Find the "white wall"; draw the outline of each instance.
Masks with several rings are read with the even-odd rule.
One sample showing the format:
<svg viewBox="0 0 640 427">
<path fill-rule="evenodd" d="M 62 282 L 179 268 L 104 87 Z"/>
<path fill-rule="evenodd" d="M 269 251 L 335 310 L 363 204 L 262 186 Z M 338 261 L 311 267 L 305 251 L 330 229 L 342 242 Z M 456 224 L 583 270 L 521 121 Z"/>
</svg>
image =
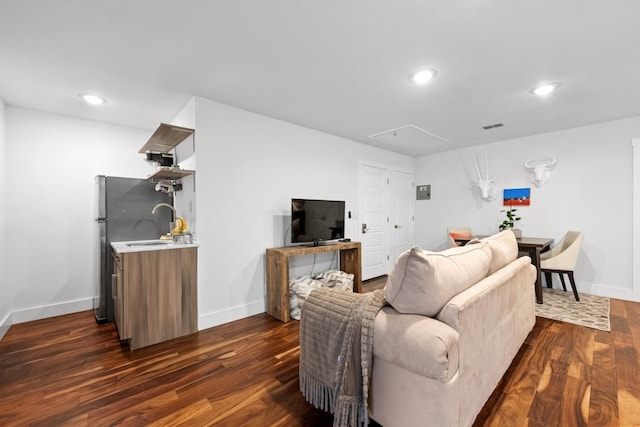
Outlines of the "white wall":
<svg viewBox="0 0 640 427">
<path fill-rule="evenodd" d="M 6 246 L 7 240 L 3 236 L 0 240 L 0 338 L 2 338 L 8 329 L 11 323 L 10 312 L 11 314 L 10 295 L 10 291 L 6 276 Z M 6 206 L 5 199 L 7 191 L 7 179 L 5 173 L 6 169 L 5 150 L 6 143 L 5 140 L 5 103 L 0 98 L 0 235 L 4 236 L 6 231 Z"/>
<path fill-rule="evenodd" d="M 486 146 L 491 175 L 495 175 L 500 197 L 491 203 L 480 199 L 479 189 L 472 187 L 471 182 L 475 177 L 470 149 L 461 150 L 420 157 L 416 164 L 416 184 L 432 184 L 432 200 L 416 202 L 416 242 L 427 249 L 443 249 L 446 245 L 446 226 L 470 225 L 475 233 L 488 234 L 495 232 L 502 219 L 502 188 L 531 187 L 531 206 L 518 208 L 523 220 L 518 224 L 526 236 L 552 237 L 558 241 L 568 229 L 582 230 L 586 233 L 582 252 L 575 273 L 579 292 L 608 296 L 632 300 L 632 154 L 631 139 L 640 135 L 640 116 L 628 119 L 494 143 Z M 540 188 L 535 187 L 523 169 L 523 164 L 528 158 L 550 154 L 558 159 L 550 181 Z M 483 148 L 476 148 L 476 153 L 481 157 Z"/>
<path fill-rule="evenodd" d="M 297 197 L 346 200 L 346 210 L 352 211 L 353 217 L 346 220 L 346 236 L 357 240 L 358 208 L 358 164 L 364 160 L 396 166 L 400 169 L 413 170 L 414 159 L 231 107 L 196 97 L 197 199 L 197 237 L 200 244 L 199 255 L 199 303 L 200 329 L 265 311 L 265 248 L 283 245 L 286 217 L 290 216 L 290 198 Z M 312 261 L 296 260 L 301 263 Z"/>
<path fill-rule="evenodd" d="M 78 311 L 92 309 L 92 298 L 97 295 L 97 269 L 96 206 L 94 177 L 99 174 L 116 176 L 145 177 L 150 173 L 149 165 L 138 152 L 153 130 L 141 130 L 7 106 L 6 111 L 6 187 L 5 192 L 7 224 L 3 238 L 7 245 L 5 278 L 11 290 L 11 303 L 14 323 Z"/>
<path fill-rule="evenodd" d="M 199 252 L 199 325 L 201 329 L 264 311 L 265 287 L 264 249 L 282 245 L 291 196 L 345 200 L 354 217 L 346 223 L 347 237 L 358 239 L 358 165 L 363 161 L 384 164 L 404 170 L 416 169 L 416 184 L 432 184 L 432 200 L 416 202 L 416 241 L 425 248 L 440 249 L 446 245 L 445 228 L 449 225 L 471 225 L 477 233 L 492 233 L 501 219 L 501 201 L 484 202 L 470 182 L 474 175 L 470 150 L 461 150 L 413 159 L 196 97 L 193 101 L 197 144 L 197 236 L 201 246 Z M 0 322 L 12 311 L 14 323 L 92 308 L 91 299 L 97 294 L 95 278 L 95 174 L 146 177 L 150 167 L 137 152 L 154 130 L 140 130 L 12 107 L 5 107 L 5 138 L 0 137 L 0 226 L 4 226 L 5 257 L 0 256 Z M 587 232 L 576 275 L 580 291 L 631 299 L 631 202 L 632 162 L 631 139 L 640 135 L 640 117 L 592 126 L 496 143 L 487 146 L 492 174 L 497 175 L 498 189 L 528 186 L 532 192 L 532 206 L 520 208 L 524 218 L 521 226 L 526 234 L 559 238 L 572 227 Z M 521 169 L 525 159 L 540 155 L 555 155 L 559 161 L 549 183 L 538 189 Z M 295 261 L 294 268 L 308 269 L 312 261 L 304 258 Z"/>
<path fill-rule="evenodd" d="M 196 179 L 198 224 L 196 234 L 201 245 L 199 253 L 199 299 L 200 329 L 265 311 L 265 248 L 282 245 L 291 196 L 343 199 L 354 216 L 346 225 L 348 237 L 357 238 L 358 210 L 358 166 L 361 161 L 375 162 L 413 171 L 414 159 L 202 99 L 196 97 L 176 118 L 177 124 L 196 127 L 197 161 Z M 130 128 L 7 106 L 4 172 L 4 194 L 6 222 L 4 241 L 7 245 L 4 273 L 5 286 L 0 288 L 0 295 L 11 293 L 9 300 L 13 324 L 93 308 L 92 300 L 97 294 L 97 251 L 94 177 L 99 174 L 118 176 L 145 177 L 152 171 L 138 151 L 153 131 Z M 310 269 L 311 259 L 297 259 L 293 268 Z M 195 167 L 195 155 L 190 164 Z"/>
<path fill-rule="evenodd" d="M 177 215 L 187 220 L 189 232 L 195 233 L 196 229 L 196 199 L 195 195 L 196 175 L 191 175 L 184 178 L 180 181 L 183 187 L 182 191 L 175 192 L 174 205 Z M 195 147 L 197 133 L 187 139 L 177 146 L 175 150 L 176 158 L 180 167 L 186 170 L 197 170 Z M 174 125 L 195 129 L 195 97 L 191 99 L 176 116 L 170 123 Z"/>
</svg>

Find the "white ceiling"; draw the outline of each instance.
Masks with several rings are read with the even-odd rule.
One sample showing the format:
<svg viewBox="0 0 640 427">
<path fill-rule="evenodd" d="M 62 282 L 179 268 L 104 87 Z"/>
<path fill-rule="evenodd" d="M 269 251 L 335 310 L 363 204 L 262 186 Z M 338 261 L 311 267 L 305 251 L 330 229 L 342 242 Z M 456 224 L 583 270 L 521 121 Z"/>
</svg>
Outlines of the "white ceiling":
<svg viewBox="0 0 640 427">
<path fill-rule="evenodd" d="M 418 155 L 640 115 L 640 0 L 314 0 L 186 0 L 0 0 L 0 96 L 6 104 L 149 129 L 172 119 L 192 96 L 199 96 L 339 136 L 413 155 Z M 408 79 L 410 73 L 424 67 L 437 69 L 437 77 L 426 86 L 413 86 Z M 528 93 L 536 84 L 551 81 L 562 84 L 550 97 L 540 98 Z M 98 107 L 86 106 L 77 95 L 85 91 L 105 96 L 109 103 Z M 397 144 L 389 130 L 404 132 Z M 484 130 L 485 124 L 504 123 L 503 127 Z"/>
</svg>

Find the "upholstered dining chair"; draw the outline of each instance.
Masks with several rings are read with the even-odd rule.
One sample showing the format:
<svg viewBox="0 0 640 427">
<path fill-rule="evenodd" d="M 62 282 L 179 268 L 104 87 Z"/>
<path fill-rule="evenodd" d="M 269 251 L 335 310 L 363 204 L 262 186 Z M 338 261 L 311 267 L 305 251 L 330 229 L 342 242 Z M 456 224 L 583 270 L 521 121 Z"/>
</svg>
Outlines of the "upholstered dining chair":
<svg viewBox="0 0 640 427">
<path fill-rule="evenodd" d="M 450 248 L 453 247 L 460 246 L 462 245 L 454 240 L 457 238 L 472 238 L 472 232 L 470 227 L 447 227 L 448 244 Z"/>
<path fill-rule="evenodd" d="M 548 251 L 541 254 L 541 273 L 544 273 L 546 282 L 548 288 L 552 288 L 552 273 L 558 273 L 564 290 L 567 290 L 565 285 L 564 274 L 568 275 L 576 301 L 579 301 L 579 296 L 576 287 L 574 277 L 574 272 L 580 251 L 584 238 L 584 233 L 577 231 L 568 231 L 558 244 Z"/>
</svg>

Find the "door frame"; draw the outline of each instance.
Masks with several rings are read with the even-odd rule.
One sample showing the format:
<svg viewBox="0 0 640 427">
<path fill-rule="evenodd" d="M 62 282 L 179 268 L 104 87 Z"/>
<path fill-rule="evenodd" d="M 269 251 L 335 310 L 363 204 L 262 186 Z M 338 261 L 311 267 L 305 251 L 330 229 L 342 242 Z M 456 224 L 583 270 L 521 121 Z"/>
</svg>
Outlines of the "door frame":
<svg viewBox="0 0 640 427">
<path fill-rule="evenodd" d="M 632 215 L 632 260 L 637 259 L 640 255 L 640 137 L 631 139 L 633 155 L 633 181 L 632 186 L 633 190 Z M 640 301 L 640 263 L 632 263 L 632 297 L 634 301 Z"/>
</svg>

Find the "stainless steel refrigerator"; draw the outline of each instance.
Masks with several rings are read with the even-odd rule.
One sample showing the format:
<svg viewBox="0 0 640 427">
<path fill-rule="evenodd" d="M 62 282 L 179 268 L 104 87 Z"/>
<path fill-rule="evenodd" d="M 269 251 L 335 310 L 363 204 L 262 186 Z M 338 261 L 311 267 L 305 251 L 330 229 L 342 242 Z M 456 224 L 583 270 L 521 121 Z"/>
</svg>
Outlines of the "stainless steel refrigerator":
<svg viewBox="0 0 640 427">
<path fill-rule="evenodd" d="M 99 246 L 99 258 L 98 297 L 94 302 L 94 309 L 96 320 L 100 323 L 114 321 L 114 308 L 112 296 L 112 252 L 110 243 L 116 241 L 147 240 L 156 239 L 170 231 L 170 223 L 172 219 L 172 211 L 166 208 L 158 209 L 154 215 L 151 211 L 157 203 L 167 203 L 173 206 L 172 196 L 155 190 L 155 184 L 144 179 L 126 178 L 98 175 L 96 179 L 97 213 L 96 221 Z"/>
</svg>

